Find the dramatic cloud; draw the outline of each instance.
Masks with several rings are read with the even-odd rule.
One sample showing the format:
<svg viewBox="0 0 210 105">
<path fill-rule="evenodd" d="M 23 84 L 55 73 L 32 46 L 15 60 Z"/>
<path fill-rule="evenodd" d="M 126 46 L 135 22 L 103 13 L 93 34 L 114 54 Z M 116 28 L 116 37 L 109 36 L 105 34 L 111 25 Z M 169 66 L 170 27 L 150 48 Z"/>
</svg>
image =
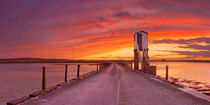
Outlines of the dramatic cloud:
<svg viewBox="0 0 210 105">
<path fill-rule="evenodd" d="M 170 52 L 175 53 L 179 55 L 185 55 L 189 57 L 190 56 L 192 58 L 196 58 L 200 57 L 205 58 L 210 58 L 210 37 L 199 37 L 201 38 L 185 39 L 174 40 L 170 39 L 156 40 L 153 41 L 154 44 L 177 44 L 179 48 L 192 49 L 197 51 L 175 51 L 173 50 L 167 52 Z"/>
<path fill-rule="evenodd" d="M 210 51 L 201 51 L 197 52 L 185 51 L 170 51 L 180 55 L 187 55 L 189 59 L 190 58 L 210 58 Z"/>
<path fill-rule="evenodd" d="M 105 53 L 110 53 L 124 48 L 133 47 L 133 33 L 143 30 L 149 32 L 149 40 L 155 44 L 166 43 L 170 44 L 175 43 L 185 44 L 179 48 L 189 48 L 201 50 L 205 50 L 209 48 L 209 45 L 191 44 L 189 43 L 205 43 L 209 43 L 210 29 L 210 12 L 209 10 L 210 0 L 192 0 L 188 1 L 180 0 L 17 0 L 0 0 L 0 58 L 15 57 L 31 57 L 54 58 L 59 58 L 80 59 L 88 56 L 92 56 Z M 182 40 L 176 40 L 176 39 L 185 38 Z M 186 40 L 186 38 L 191 38 L 191 40 Z M 171 39 L 169 40 L 161 40 L 163 39 Z M 123 59 L 127 57 L 119 57 Z"/>
<path fill-rule="evenodd" d="M 206 51 L 210 50 L 210 45 L 203 46 L 201 45 L 191 44 L 193 45 L 179 46 L 182 48 L 190 48 L 198 50 L 208 50 Z M 210 57 L 210 54 L 209 55 Z"/>
<path fill-rule="evenodd" d="M 200 43 L 204 42 L 205 43 L 210 44 L 210 37 L 200 37 L 200 38 L 186 39 L 180 39 L 176 40 L 168 39 L 158 40 L 154 40 L 153 43 L 158 44 L 162 43 L 171 44 L 189 44 L 196 43 Z"/>
</svg>

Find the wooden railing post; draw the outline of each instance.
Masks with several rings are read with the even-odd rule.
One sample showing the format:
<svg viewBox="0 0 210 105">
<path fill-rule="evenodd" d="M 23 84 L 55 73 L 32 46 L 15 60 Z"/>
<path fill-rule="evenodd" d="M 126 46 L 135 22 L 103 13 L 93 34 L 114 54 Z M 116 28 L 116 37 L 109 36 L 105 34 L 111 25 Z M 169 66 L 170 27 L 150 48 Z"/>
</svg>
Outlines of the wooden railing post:
<svg viewBox="0 0 210 105">
<path fill-rule="evenodd" d="M 132 66 L 132 60 L 130 63 L 130 69 L 132 70 L 133 69 Z"/>
<path fill-rule="evenodd" d="M 44 90 L 46 85 L 46 81 L 45 70 L 45 66 L 43 66 L 42 71 L 42 90 Z"/>
<path fill-rule="evenodd" d="M 80 65 L 78 64 L 77 76 L 79 79 L 80 73 L 79 75 L 80 71 Z"/>
<path fill-rule="evenodd" d="M 98 65 L 98 61 L 97 64 L 97 71 L 99 71 Z"/>
<path fill-rule="evenodd" d="M 166 80 L 168 80 L 168 65 L 166 65 Z"/>
<path fill-rule="evenodd" d="M 65 68 L 65 82 L 67 82 L 67 75 L 68 65 L 66 63 Z"/>
</svg>

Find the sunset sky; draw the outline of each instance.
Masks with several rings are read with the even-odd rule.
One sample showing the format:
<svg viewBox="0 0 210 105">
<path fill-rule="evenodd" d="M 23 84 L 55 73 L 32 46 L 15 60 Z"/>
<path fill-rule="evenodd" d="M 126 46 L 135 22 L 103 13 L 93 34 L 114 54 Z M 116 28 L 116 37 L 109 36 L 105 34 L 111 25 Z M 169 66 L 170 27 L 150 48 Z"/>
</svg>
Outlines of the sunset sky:
<svg viewBox="0 0 210 105">
<path fill-rule="evenodd" d="M 46 58 L 69 59 L 133 59 L 133 33 L 140 31 L 145 31 L 149 33 L 149 54 L 151 59 L 197 59 L 210 60 L 210 0 L 0 0 L 0 58 L 12 58 L 29 57 Z"/>
</svg>

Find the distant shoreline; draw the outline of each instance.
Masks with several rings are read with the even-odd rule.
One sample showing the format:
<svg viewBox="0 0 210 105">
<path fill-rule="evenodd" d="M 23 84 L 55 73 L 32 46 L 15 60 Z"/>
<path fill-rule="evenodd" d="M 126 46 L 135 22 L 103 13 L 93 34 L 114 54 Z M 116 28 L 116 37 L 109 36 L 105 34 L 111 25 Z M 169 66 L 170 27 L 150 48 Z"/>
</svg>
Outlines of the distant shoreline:
<svg viewBox="0 0 210 105">
<path fill-rule="evenodd" d="M 163 60 L 165 61 L 161 60 L 151 60 L 151 62 L 210 62 L 210 60 Z"/>
<path fill-rule="evenodd" d="M 0 64 L 11 63 L 90 63 L 105 62 L 132 62 L 132 60 L 77 60 L 61 59 L 50 59 L 34 58 L 16 58 L 12 59 L 0 59 Z M 210 62 L 210 60 L 168 60 L 162 59 L 164 60 L 151 60 L 151 62 Z"/>
</svg>

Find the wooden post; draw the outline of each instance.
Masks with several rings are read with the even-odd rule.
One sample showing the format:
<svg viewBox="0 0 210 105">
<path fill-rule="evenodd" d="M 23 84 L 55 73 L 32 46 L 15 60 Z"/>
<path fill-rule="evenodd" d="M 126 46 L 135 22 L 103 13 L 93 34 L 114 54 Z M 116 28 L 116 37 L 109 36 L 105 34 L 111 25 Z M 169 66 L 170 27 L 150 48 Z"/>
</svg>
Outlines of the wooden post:
<svg viewBox="0 0 210 105">
<path fill-rule="evenodd" d="M 132 70 L 133 69 L 132 66 L 132 60 L 130 63 L 130 69 Z"/>
<path fill-rule="evenodd" d="M 139 64 L 138 53 L 136 49 L 134 51 L 134 70 L 139 70 Z"/>
<path fill-rule="evenodd" d="M 168 80 L 168 65 L 166 65 L 166 80 Z"/>
<path fill-rule="evenodd" d="M 101 66 L 99 62 L 98 67 L 99 65 L 99 71 L 101 68 Z"/>
<path fill-rule="evenodd" d="M 98 65 L 98 61 L 97 64 L 97 71 L 99 71 Z"/>
<path fill-rule="evenodd" d="M 42 90 L 46 89 L 45 88 L 46 82 L 45 70 L 45 66 L 43 66 L 42 71 Z"/>
<path fill-rule="evenodd" d="M 77 76 L 79 79 L 79 77 L 80 73 L 79 75 L 80 71 L 80 65 L 78 64 Z"/>
<path fill-rule="evenodd" d="M 104 62 L 102 65 L 102 70 L 104 67 Z"/>
<path fill-rule="evenodd" d="M 102 64 L 100 62 L 100 71 L 102 68 Z"/>
<path fill-rule="evenodd" d="M 65 68 L 65 82 L 67 82 L 67 73 L 68 65 L 66 63 Z"/>
</svg>

